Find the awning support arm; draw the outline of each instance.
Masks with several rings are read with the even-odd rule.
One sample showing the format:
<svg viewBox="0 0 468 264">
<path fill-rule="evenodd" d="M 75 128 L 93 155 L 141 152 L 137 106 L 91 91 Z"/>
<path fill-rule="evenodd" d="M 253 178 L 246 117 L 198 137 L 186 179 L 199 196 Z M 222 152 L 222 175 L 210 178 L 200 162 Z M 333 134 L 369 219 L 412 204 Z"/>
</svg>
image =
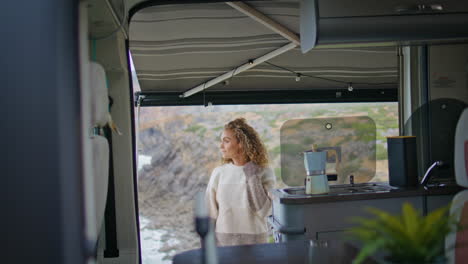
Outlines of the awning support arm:
<svg viewBox="0 0 468 264">
<path fill-rule="evenodd" d="M 225 73 L 217 77 L 199 85 L 187 91 L 180 95 L 180 98 L 185 98 L 204 90 L 236 75 L 249 69 L 252 68 L 261 63 L 271 59 L 292 49 L 300 45 L 300 39 L 297 34 L 296 34 L 280 24 L 261 13 L 255 9 L 242 2 L 225 2 L 229 5 L 254 19 L 292 42 L 280 48 L 248 62 L 235 68 L 235 69 Z"/>
<path fill-rule="evenodd" d="M 230 78 L 259 64 L 277 56 L 286 52 L 298 46 L 294 43 L 290 43 L 278 49 L 264 55 L 248 62 L 234 69 L 206 82 L 199 85 L 187 91 L 180 95 L 181 98 L 185 98 L 204 90 L 225 80 Z"/>
<path fill-rule="evenodd" d="M 277 33 L 294 43 L 298 46 L 300 45 L 300 38 L 298 35 L 287 28 L 263 14 L 250 6 L 242 2 L 225 2 L 230 6 L 239 11 L 247 15 L 256 21 L 264 25 L 273 31 Z"/>
</svg>

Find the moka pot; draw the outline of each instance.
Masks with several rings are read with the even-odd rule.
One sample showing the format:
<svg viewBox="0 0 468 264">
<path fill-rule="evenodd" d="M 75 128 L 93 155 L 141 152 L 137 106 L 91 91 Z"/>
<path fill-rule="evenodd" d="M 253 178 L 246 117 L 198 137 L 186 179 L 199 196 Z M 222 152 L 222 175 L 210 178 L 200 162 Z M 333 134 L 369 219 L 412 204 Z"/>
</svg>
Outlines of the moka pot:
<svg viewBox="0 0 468 264">
<path fill-rule="evenodd" d="M 307 176 L 306 179 L 305 194 L 323 194 L 329 192 L 328 178 L 326 174 L 326 163 L 327 153 L 326 151 L 322 152 L 308 151 L 304 151 L 304 163 Z"/>
</svg>

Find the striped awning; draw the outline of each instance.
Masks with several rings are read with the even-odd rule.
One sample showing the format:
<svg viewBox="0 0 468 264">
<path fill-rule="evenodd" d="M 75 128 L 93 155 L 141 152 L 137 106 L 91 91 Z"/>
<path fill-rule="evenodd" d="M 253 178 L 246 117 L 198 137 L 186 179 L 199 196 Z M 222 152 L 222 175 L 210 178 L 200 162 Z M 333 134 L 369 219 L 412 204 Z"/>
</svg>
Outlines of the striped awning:
<svg viewBox="0 0 468 264">
<path fill-rule="evenodd" d="M 287 39 L 225 3 L 205 3 L 201 4 L 178 4 L 153 6 L 141 10 L 133 16 L 129 26 L 130 49 L 142 92 L 184 92 L 232 70 L 236 70 L 240 66 L 290 43 Z M 305 54 L 301 53 L 299 46 L 291 50 L 208 88 L 208 91 L 230 91 L 296 89 L 304 90 L 315 89 L 334 89 L 346 87 L 351 82 L 354 88 L 396 88 L 398 81 L 397 56 L 396 47 L 354 47 L 327 49 L 315 49 Z M 254 1 L 246 3 L 254 9 L 282 25 L 299 36 L 299 1 Z"/>
</svg>

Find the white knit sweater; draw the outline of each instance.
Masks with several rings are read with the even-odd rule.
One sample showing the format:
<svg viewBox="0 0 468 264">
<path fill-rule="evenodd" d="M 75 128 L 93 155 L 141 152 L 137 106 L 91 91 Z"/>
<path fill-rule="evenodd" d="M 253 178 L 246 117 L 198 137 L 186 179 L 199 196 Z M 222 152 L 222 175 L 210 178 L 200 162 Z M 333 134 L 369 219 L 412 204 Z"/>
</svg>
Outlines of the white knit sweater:
<svg viewBox="0 0 468 264">
<path fill-rule="evenodd" d="M 210 215 L 215 221 L 215 230 L 217 242 L 219 246 L 260 243 L 266 243 L 268 231 L 266 221 L 266 217 L 271 214 L 271 198 L 270 189 L 275 185 L 275 176 L 272 168 L 262 168 L 249 161 L 245 166 L 237 166 L 233 164 L 225 164 L 214 169 L 211 176 L 206 192 L 206 200 L 209 207 Z"/>
</svg>

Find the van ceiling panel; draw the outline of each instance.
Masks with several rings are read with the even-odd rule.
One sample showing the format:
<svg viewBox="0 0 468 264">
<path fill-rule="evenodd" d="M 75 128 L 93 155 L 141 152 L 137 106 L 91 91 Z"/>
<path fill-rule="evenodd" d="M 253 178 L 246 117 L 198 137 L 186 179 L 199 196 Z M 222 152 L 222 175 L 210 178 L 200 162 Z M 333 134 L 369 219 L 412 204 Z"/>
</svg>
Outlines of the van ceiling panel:
<svg viewBox="0 0 468 264">
<path fill-rule="evenodd" d="M 382 1 L 368 0 L 351 1 L 345 0 L 317 0 L 321 18 L 344 17 L 367 16 L 373 16 L 396 15 L 407 13 L 429 13 L 435 11 L 439 13 L 449 13 L 468 12 L 468 5 L 466 1 L 454 0 L 429 1 L 413 0 L 386 0 Z M 418 6 L 420 6 L 423 10 L 418 10 Z M 436 10 L 436 8 L 441 8 L 441 10 Z"/>
<path fill-rule="evenodd" d="M 224 3 L 205 3 L 203 4 L 181 4 L 152 6 L 141 10 L 134 15 L 130 24 L 130 49 L 142 92 L 183 92 L 236 68 L 252 59 L 257 58 L 289 43 L 286 39 L 244 14 Z M 348 48 L 344 49 L 316 49 L 302 55 L 299 47 L 235 76 L 228 81 L 210 87 L 207 91 L 231 91 L 291 89 L 295 90 L 342 89 L 351 81 L 354 88 L 397 88 L 398 78 L 396 47 Z M 299 1 L 263 1 L 259 2 L 245 2 L 250 6 L 297 34 L 299 33 Z M 295 71 L 302 74 L 300 81 L 296 81 Z M 330 81 L 309 76 L 332 79 L 337 81 Z"/>
</svg>

